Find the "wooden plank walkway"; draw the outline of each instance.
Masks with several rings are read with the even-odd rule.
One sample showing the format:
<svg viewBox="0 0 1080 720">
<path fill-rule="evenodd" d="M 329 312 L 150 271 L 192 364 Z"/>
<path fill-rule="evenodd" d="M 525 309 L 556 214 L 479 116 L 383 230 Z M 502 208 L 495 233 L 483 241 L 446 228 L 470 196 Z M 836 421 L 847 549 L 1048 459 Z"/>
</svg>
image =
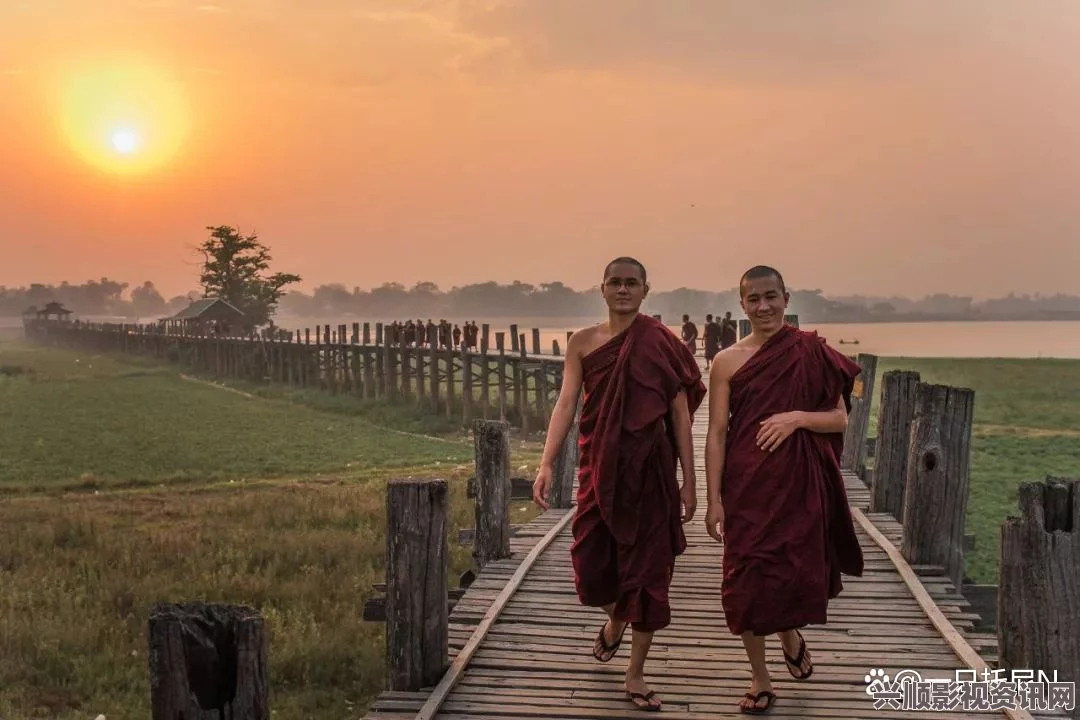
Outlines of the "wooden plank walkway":
<svg viewBox="0 0 1080 720">
<path fill-rule="evenodd" d="M 568 524 L 541 554 L 482 641 L 436 716 L 443 720 L 483 717 L 545 719 L 639 718 L 643 715 L 624 696 L 622 680 L 629 649 L 629 632 L 614 661 L 603 665 L 591 657 L 593 639 L 604 618 L 602 610 L 580 607 L 574 590 L 569 553 L 571 538 Z M 769 665 L 778 699 L 769 716 L 780 718 L 962 718 L 976 715 L 1001 717 L 1004 712 L 908 712 L 875 709 L 864 679 L 871 668 L 883 668 L 891 675 L 902 669 L 919 671 L 923 678 L 953 679 L 955 670 L 972 666 L 961 660 L 921 607 L 886 552 L 857 524 L 866 564 L 863 578 L 844 578 L 845 592 L 830 604 L 829 624 L 803 630 L 815 662 L 815 673 L 808 682 L 795 681 L 787 672 L 776 636 L 768 640 Z M 699 511 L 686 530 L 689 548 L 678 560 L 672 588 L 673 623 L 655 636 L 646 669 L 646 679 L 664 701 L 662 714 L 691 719 L 740 718 L 737 703 L 750 684 L 749 666 L 740 640 L 727 631 L 720 600 L 722 547 L 706 534 L 702 520 L 705 511 L 704 436 L 707 426 L 707 399 L 695 417 L 694 433 L 699 481 Z M 528 551 L 570 510 L 549 510 L 520 530 L 512 540 L 512 558 L 488 565 L 455 607 L 450 617 L 451 660 L 469 640 L 477 626 Z M 961 636 L 988 662 L 994 662 L 995 636 L 975 633 L 968 604 L 938 568 L 916 567 L 924 588 Z M 430 693 L 387 693 L 377 699 L 368 717 L 372 720 L 414 719 Z M 868 515 L 880 533 L 898 548 L 903 528 L 889 515 Z M 850 505 L 865 512 L 870 498 L 866 486 L 850 472 L 846 477 Z M 1011 716 L 1031 718 L 1023 711 Z"/>
</svg>

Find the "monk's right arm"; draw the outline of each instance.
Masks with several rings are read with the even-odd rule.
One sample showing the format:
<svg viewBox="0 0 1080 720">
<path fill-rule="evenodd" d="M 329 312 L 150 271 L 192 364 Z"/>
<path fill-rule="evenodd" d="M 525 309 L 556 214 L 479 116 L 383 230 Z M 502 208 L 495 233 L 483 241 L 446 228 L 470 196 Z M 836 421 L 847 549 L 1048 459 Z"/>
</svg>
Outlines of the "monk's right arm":
<svg viewBox="0 0 1080 720">
<path fill-rule="evenodd" d="M 709 420 L 705 448 L 705 468 L 707 488 L 707 504 L 721 506 L 721 485 L 725 459 L 726 438 L 729 420 L 729 374 L 723 354 L 716 356 L 710 372 L 709 405 Z"/>
<path fill-rule="evenodd" d="M 568 341 L 564 367 L 563 379 L 559 395 L 553 410 L 546 436 L 546 440 L 540 464 L 541 468 L 552 468 L 559 454 L 577 412 L 578 399 L 582 385 L 582 371 L 580 347 L 581 340 L 576 332 Z"/>
</svg>

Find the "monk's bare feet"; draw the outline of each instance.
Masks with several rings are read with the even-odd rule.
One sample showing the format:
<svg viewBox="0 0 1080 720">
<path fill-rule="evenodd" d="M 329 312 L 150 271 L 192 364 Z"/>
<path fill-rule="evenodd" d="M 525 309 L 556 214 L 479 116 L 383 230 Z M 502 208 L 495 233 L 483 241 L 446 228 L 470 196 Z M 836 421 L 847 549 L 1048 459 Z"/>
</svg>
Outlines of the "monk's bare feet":
<svg viewBox="0 0 1080 720">
<path fill-rule="evenodd" d="M 773 691 L 770 678 L 766 677 L 762 680 L 755 677 L 752 682 L 751 688 L 744 696 L 739 703 L 740 711 L 745 714 L 763 714 L 769 710 L 776 697 Z"/>
<path fill-rule="evenodd" d="M 811 656 L 801 632 L 793 630 L 779 634 L 787 667 L 791 675 L 798 680 L 804 680 L 810 677 L 813 671 L 813 665 Z"/>
<path fill-rule="evenodd" d="M 593 656 L 600 662 L 609 662 L 614 656 L 621 644 L 623 635 L 627 627 L 627 623 L 608 619 L 601 628 L 594 642 Z"/>
<path fill-rule="evenodd" d="M 627 694 L 630 699 L 638 709 L 649 711 L 659 711 L 662 706 L 660 699 L 656 695 L 649 687 L 642 676 L 632 677 L 628 675 L 625 684 L 625 689 Z"/>
</svg>

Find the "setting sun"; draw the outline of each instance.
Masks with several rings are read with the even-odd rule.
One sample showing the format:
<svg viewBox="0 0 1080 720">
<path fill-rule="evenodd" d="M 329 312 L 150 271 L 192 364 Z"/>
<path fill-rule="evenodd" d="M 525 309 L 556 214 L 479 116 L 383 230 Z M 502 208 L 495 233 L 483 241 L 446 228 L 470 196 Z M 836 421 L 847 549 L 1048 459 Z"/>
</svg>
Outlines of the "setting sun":
<svg viewBox="0 0 1080 720">
<path fill-rule="evenodd" d="M 113 174 L 138 174 L 162 168 L 175 158 L 187 135 L 189 122 L 188 108 L 181 89 L 176 83 L 152 68 L 132 64 L 81 71 L 71 76 L 62 91 L 59 118 L 64 136 L 74 151 L 85 161 L 101 171 Z"/>
</svg>

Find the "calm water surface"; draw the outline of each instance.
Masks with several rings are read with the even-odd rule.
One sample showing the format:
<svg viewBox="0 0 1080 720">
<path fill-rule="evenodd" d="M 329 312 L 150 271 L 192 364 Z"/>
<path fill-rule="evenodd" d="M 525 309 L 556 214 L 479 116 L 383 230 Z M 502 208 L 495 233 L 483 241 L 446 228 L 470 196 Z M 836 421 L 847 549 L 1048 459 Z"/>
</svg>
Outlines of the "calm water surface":
<svg viewBox="0 0 1080 720">
<path fill-rule="evenodd" d="M 1080 321 L 1054 322 L 948 322 L 829 324 L 802 323 L 800 327 L 818 331 L 831 344 L 849 353 L 866 352 L 884 356 L 937 357 L 1065 358 L 1080 359 Z M 478 323 L 489 322 L 492 332 L 509 330 L 510 323 L 518 322 L 518 333 L 525 332 L 528 348 L 532 350 L 531 327 L 541 328 L 541 347 L 544 353 L 550 353 L 553 340 L 559 340 L 560 347 L 565 349 L 566 332 L 591 324 L 582 318 L 539 317 L 523 320 L 493 317 L 476 317 Z M 282 317 L 277 320 L 282 326 L 292 329 L 339 323 L 350 324 L 360 318 L 302 318 Z M 21 335 L 21 319 L 0 318 L 0 329 L 10 336 Z M 703 327 L 699 319 L 699 333 Z M 858 344 L 847 344 L 857 340 Z"/>
<path fill-rule="evenodd" d="M 800 323 L 803 329 L 816 330 L 831 344 L 849 353 L 866 352 L 882 356 L 939 357 L 1062 358 L 1080 359 L 1080 322 L 1062 321 L 1058 322 L 949 322 L 830 324 Z M 531 327 L 541 327 L 541 346 L 544 352 L 550 352 L 552 340 L 558 339 L 561 347 L 565 348 L 566 331 L 586 326 L 580 318 L 539 318 L 528 322 L 519 322 L 518 333 L 524 332 L 531 351 Z M 490 318 L 492 332 L 508 329 L 511 319 Z M 699 353 L 702 324 L 699 320 Z M 857 340 L 858 344 L 847 344 Z M 557 323 L 550 320 L 563 320 Z"/>
</svg>

